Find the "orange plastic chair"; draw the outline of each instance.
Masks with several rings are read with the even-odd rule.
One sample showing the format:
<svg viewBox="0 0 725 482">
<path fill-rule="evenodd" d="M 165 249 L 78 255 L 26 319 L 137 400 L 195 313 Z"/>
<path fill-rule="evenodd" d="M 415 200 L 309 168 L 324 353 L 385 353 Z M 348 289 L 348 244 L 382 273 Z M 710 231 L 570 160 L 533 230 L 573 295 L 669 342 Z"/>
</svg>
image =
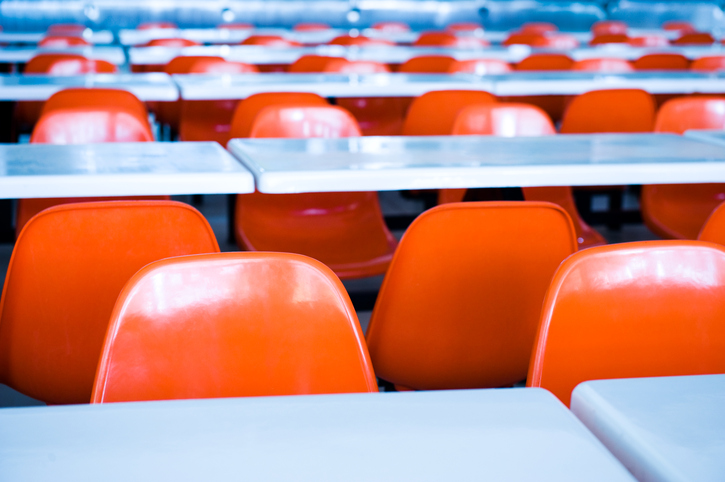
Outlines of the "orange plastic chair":
<svg viewBox="0 0 725 482">
<path fill-rule="evenodd" d="M 534 136 L 553 135 L 557 132 L 546 113 L 534 106 L 523 104 L 489 104 L 474 105 L 461 110 L 456 119 L 452 131 L 452 135 L 492 135 L 505 137 Z M 573 198 L 571 187 L 563 186 L 551 187 L 524 187 L 522 191 L 526 200 L 552 202 L 562 207 L 569 215 L 574 223 L 577 235 L 577 241 L 580 248 L 584 248 L 604 244 L 605 240 L 599 233 L 588 225 L 580 217 Z"/>
<path fill-rule="evenodd" d="M 417 218 L 403 236 L 381 288 L 366 335 L 372 361 L 378 376 L 402 388 L 417 389 L 451 389 L 499 387 L 513 384 L 525 378 L 544 296 L 557 266 L 577 249 L 571 220 L 561 208 L 549 203 L 491 201 L 448 204 L 433 208 Z"/>
<path fill-rule="evenodd" d="M 520 32 L 525 33 L 545 34 L 554 32 L 558 31 L 558 27 L 552 23 L 544 22 L 528 22 L 523 24 L 520 28 Z"/>
<path fill-rule="evenodd" d="M 677 39 L 672 41 L 672 45 L 710 45 L 715 43 L 715 39 L 711 34 L 704 32 L 693 32 L 691 33 L 687 33 L 683 35 Z"/>
<path fill-rule="evenodd" d="M 322 72 L 327 64 L 336 57 L 316 55 L 303 55 L 287 67 L 287 72 L 294 73 Z"/>
<path fill-rule="evenodd" d="M 570 70 L 574 63 L 572 59 L 566 55 L 562 54 L 539 53 L 530 55 L 515 65 L 515 70 L 524 71 L 538 71 L 561 70 Z"/>
<path fill-rule="evenodd" d="M 641 209 L 644 222 L 654 232 L 663 238 L 686 239 L 695 239 L 712 212 L 725 198 L 725 183 L 711 184 L 680 184 L 646 185 L 642 187 L 641 200 Z M 725 129 L 725 97 L 699 96 L 672 99 L 664 104 L 658 112 L 654 128 L 655 132 L 668 132 L 680 134 L 689 129 Z"/>
<path fill-rule="evenodd" d="M 85 25 L 79 24 L 69 23 L 71 24 L 52 24 L 47 30 L 45 34 L 55 36 L 82 36 L 87 28 Z"/>
<path fill-rule="evenodd" d="M 122 201 L 115 202 L 68 204 L 47 209 L 33 218 L 20 234 L 12 254 L 0 306 L 0 381 L 25 394 L 51 404 L 86 403 L 90 401 L 94 377 L 112 309 L 123 286 L 135 272 L 150 262 L 167 257 L 219 251 L 212 229 L 200 213 L 188 205 L 169 201 Z"/>
<path fill-rule="evenodd" d="M 725 203 L 721 203 L 712 213 L 707 220 L 699 234 L 697 239 L 703 241 L 710 242 L 722 245 L 725 245 Z"/>
<path fill-rule="evenodd" d="M 274 105 L 310 105 L 325 106 L 329 105 L 327 101 L 319 95 L 311 93 L 305 93 L 285 92 L 283 93 L 263 93 L 255 94 L 245 99 L 239 103 L 232 118 L 230 133 L 230 138 L 245 138 L 250 136 L 252 126 L 257 115 L 265 108 Z"/>
<path fill-rule="evenodd" d="M 328 24 L 322 23 L 316 23 L 310 22 L 308 23 L 300 23 L 296 24 L 293 28 L 294 31 L 316 31 L 327 30 L 331 28 Z"/>
<path fill-rule="evenodd" d="M 188 39 L 182 38 L 162 38 L 158 39 L 153 39 L 148 42 L 145 46 L 150 47 L 160 47 L 181 48 L 197 46 L 201 46 L 201 43 Z"/>
<path fill-rule="evenodd" d="M 501 60 L 493 59 L 472 59 L 474 60 L 455 61 L 449 66 L 447 73 L 471 73 L 479 75 L 487 75 L 502 74 L 510 72 L 513 70 L 509 64 Z"/>
<path fill-rule="evenodd" d="M 591 29 L 593 36 L 607 35 L 616 34 L 626 34 L 628 29 L 627 24 L 621 21 L 609 20 L 595 22 L 592 26 Z"/>
<path fill-rule="evenodd" d="M 495 96 L 487 92 L 479 91 L 452 90 L 448 91 L 434 91 L 426 93 L 415 99 L 409 108 L 403 127 L 403 135 L 411 136 L 432 135 L 449 135 L 452 131 L 455 120 L 461 110 L 470 105 L 486 103 L 495 103 L 497 100 Z"/>
<path fill-rule="evenodd" d="M 553 71 L 570 70 L 574 64 L 574 61 L 566 55 L 562 54 L 541 53 L 529 55 L 513 67 L 515 71 Z M 531 104 L 545 111 L 552 119 L 556 120 L 560 119 L 565 109 L 567 97 L 559 95 L 536 95 L 534 96 L 519 96 L 506 98 L 503 100 L 514 102 Z"/>
<path fill-rule="evenodd" d="M 573 71 L 586 71 L 609 72 L 630 72 L 634 70 L 631 64 L 627 60 L 616 58 L 593 58 L 589 59 L 584 59 L 573 63 L 571 69 Z"/>
<path fill-rule="evenodd" d="M 64 48 L 71 47 L 90 46 L 91 44 L 83 38 L 75 35 L 49 35 L 40 40 L 37 45 L 42 48 Z"/>
<path fill-rule="evenodd" d="M 399 33 L 406 32 L 410 31 L 410 26 L 402 22 L 388 21 L 378 22 L 372 25 L 372 29 L 388 33 Z"/>
<path fill-rule="evenodd" d="M 546 47 L 556 49 L 573 49 L 579 47 L 579 43 L 578 39 L 574 36 L 569 34 L 560 34 L 550 34 L 545 37 L 546 43 L 541 47 Z"/>
<path fill-rule="evenodd" d="M 398 72 L 403 73 L 447 73 L 451 66 L 457 62 L 453 57 L 445 55 L 426 55 L 411 58 L 405 62 L 399 67 Z"/>
<path fill-rule="evenodd" d="M 603 34 L 595 35 L 590 42 L 591 46 L 607 44 L 618 43 L 628 43 L 629 38 L 626 34 L 622 33 L 610 33 L 608 34 Z"/>
<path fill-rule="evenodd" d="M 547 40 L 543 33 L 534 33 L 512 32 L 501 44 L 505 46 L 516 45 L 526 45 L 534 47 L 543 47 L 547 46 Z"/>
<path fill-rule="evenodd" d="M 260 251 L 294 252 L 310 256 L 326 264 L 341 278 L 357 278 L 382 274 L 387 268 L 397 243 L 385 225 L 376 192 L 335 192 L 300 194 L 242 194 L 237 196 L 235 226 L 237 242 L 247 250 Z M 335 138 L 361 135 L 355 119 L 342 108 L 330 106 L 296 105 L 277 105 L 263 108 L 255 118 L 250 133 L 250 137 L 288 137 L 301 138 L 318 137 Z"/>
<path fill-rule="evenodd" d="M 176 29 L 179 27 L 175 23 L 171 22 L 163 21 L 154 21 L 150 22 L 145 22 L 140 24 L 135 28 L 138 30 L 143 30 L 164 29 Z"/>
<path fill-rule="evenodd" d="M 633 61 L 634 70 L 686 70 L 689 68 L 690 62 L 685 56 L 678 54 L 647 54 Z"/>
<path fill-rule="evenodd" d="M 252 35 L 241 42 L 241 45 L 256 45 L 281 48 L 294 47 L 300 47 L 302 44 L 298 42 L 286 39 L 280 36 L 270 35 Z"/>
<path fill-rule="evenodd" d="M 362 36 L 352 36 L 346 35 L 344 36 L 339 36 L 330 41 L 328 45 L 357 46 L 361 47 L 378 46 L 392 46 L 396 43 L 382 39 L 375 39 Z"/>
<path fill-rule="evenodd" d="M 456 22 L 458 23 L 453 23 L 446 26 L 446 30 L 453 32 L 470 32 L 481 31 L 485 28 L 481 24 L 474 22 Z"/>
<path fill-rule="evenodd" d="M 553 393 L 564 403 L 569 405 L 572 390 L 581 382 L 598 379 L 688 375 L 725 373 L 725 325 L 721 322 L 725 316 L 725 251 L 721 246 L 697 242 L 656 241 L 617 244 L 576 253 L 562 263 L 554 277 L 544 302 L 539 329 L 527 379 L 527 386 L 545 388 Z"/>
<path fill-rule="evenodd" d="M 252 30 L 256 27 L 250 23 L 225 23 L 217 25 L 217 29 L 238 30 Z"/>
<path fill-rule="evenodd" d="M 458 36 L 452 33 L 446 32 L 423 32 L 413 44 L 413 46 L 422 47 L 442 47 L 470 49 L 483 48 L 491 44 L 484 39 L 471 36 Z"/>
<path fill-rule="evenodd" d="M 361 74 L 386 73 L 390 73 L 390 69 L 387 65 L 380 62 L 359 60 L 351 61 L 344 58 L 331 58 L 325 65 L 322 70 L 322 72 L 329 73 L 343 73 L 350 74 L 354 73 Z"/>
<path fill-rule="evenodd" d="M 632 46 L 639 47 L 661 47 L 669 45 L 669 41 L 666 37 L 659 35 L 644 35 L 646 36 L 630 37 L 627 43 Z"/>
<path fill-rule="evenodd" d="M 215 141 L 224 146 L 228 142 L 229 138 L 232 119 L 236 108 L 239 102 L 236 98 L 226 100 L 200 101 L 192 101 L 182 100 L 179 116 L 179 138 L 183 141 Z M 258 72 L 257 66 L 244 63 L 227 61 L 221 58 L 213 57 L 198 57 L 185 68 L 185 73 L 192 74 L 250 74 Z"/>
<path fill-rule="evenodd" d="M 708 57 L 703 57 L 693 60 L 690 66 L 690 70 L 707 71 L 712 71 L 725 70 L 725 56 L 706 56 Z"/>
<path fill-rule="evenodd" d="M 656 107 L 653 97 L 645 91 L 637 89 L 615 89 L 607 90 L 591 91 L 574 97 L 565 111 L 560 130 L 561 134 L 652 132 L 654 125 Z"/>
<path fill-rule="evenodd" d="M 224 253 L 174 258 L 152 263 L 133 276 L 119 297 L 112 314 L 97 373 L 92 398 L 93 403 L 158 400 L 336 393 L 378 392 L 376 379 L 353 307 L 343 285 L 327 267 L 308 257 L 284 253 Z"/>
<path fill-rule="evenodd" d="M 669 31 L 677 31 L 682 34 L 689 33 L 697 31 L 696 30 L 693 25 L 688 22 L 684 21 L 670 21 L 663 23 L 661 29 Z"/>
</svg>

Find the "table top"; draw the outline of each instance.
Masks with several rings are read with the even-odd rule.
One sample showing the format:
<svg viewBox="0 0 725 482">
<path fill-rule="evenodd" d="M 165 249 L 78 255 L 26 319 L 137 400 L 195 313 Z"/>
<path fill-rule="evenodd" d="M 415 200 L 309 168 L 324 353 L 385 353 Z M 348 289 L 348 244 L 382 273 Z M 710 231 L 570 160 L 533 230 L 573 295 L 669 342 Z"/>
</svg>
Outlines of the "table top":
<svg viewBox="0 0 725 482">
<path fill-rule="evenodd" d="M 592 135 L 561 135 L 531 138 L 508 138 L 488 136 L 372 137 L 333 139 L 233 139 L 227 147 L 254 174 L 258 190 L 264 193 L 282 193 L 460 188 L 558 186 L 725 182 L 725 147 L 668 134 L 596 134 Z"/>
<path fill-rule="evenodd" d="M 705 376 L 670 377 L 591 381 L 580 384 L 573 392 L 571 407 L 573 412 L 640 481 L 721 481 L 725 479 L 725 375 L 703 375 Z"/>
<path fill-rule="evenodd" d="M 36 44 L 49 34 L 46 32 L 22 32 L 0 31 L 0 43 L 21 44 Z M 94 31 L 87 29 L 88 35 L 84 32 L 83 37 L 91 43 L 95 45 L 102 45 L 112 44 L 114 40 L 113 32 L 108 30 Z"/>
<path fill-rule="evenodd" d="M 557 399 L 543 389 L 515 389 L 265 397 L 23 408 L 0 410 L 0 464 L 3 468 L 3 480 L 228 480 L 349 480 L 460 480 L 633 481 L 630 475 Z"/>
<path fill-rule="evenodd" d="M 179 99 L 179 93 L 176 85 L 172 80 L 170 76 L 164 73 L 151 73 L 129 74 L 92 74 L 73 76 L 25 75 L 0 74 L 0 101 L 10 100 L 39 101 L 47 100 L 51 95 L 60 90 L 73 87 L 98 88 L 116 88 L 130 91 L 142 101 L 174 101 Z"/>
<path fill-rule="evenodd" d="M 718 145 L 725 146 L 725 130 L 689 130 L 684 133 L 685 136 L 695 140 L 706 142 L 710 142 Z"/>
<path fill-rule="evenodd" d="M 83 145 L 15 144 L 0 145 L 0 198 L 12 199 L 23 198 L 196 194 L 247 193 L 254 191 L 254 181 L 250 173 L 218 144 L 213 142 L 186 142 L 164 143 L 114 143 Z"/>
<path fill-rule="evenodd" d="M 174 75 L 174 80 L 179 85 L 181 97 L 188 100 L 203 100 L 245 98 L 250 95 L 262 92 L 311 92 L 327 97 L 355 97 L 368 96 L 381 97 L 418 96 L 430 91 L 458 89 L 487 91 L 499 96 L 538 95 L 575 95 L 594 90 L 611 89 L 642 89 L 654 94 L 663 93 L 725 93 L 725 73 L 677 72 L 656 72 L 608 73 L 559 71 L 554 72 L 517 72 L 509 74 L 479 76 L 471 74 L 408 74 L 402 73 L 350 74 L 287 73 L 242 74 L 221 76 L 217 75 Z"/>
<path fill-rule="evenodd" d="M 126 61 L 126 57 L 122 48 L 113 46 L 89 46 L 84 47 L 55 48 L 19 47 L 6 47 L 0 48 L 0 62 L 5 63 L 26 63 L 34 56 L 41 53 L 57 53 L 78 54 L 92 59 L 105 60 L 116 65 L 123 65 Z"/>
</svg>

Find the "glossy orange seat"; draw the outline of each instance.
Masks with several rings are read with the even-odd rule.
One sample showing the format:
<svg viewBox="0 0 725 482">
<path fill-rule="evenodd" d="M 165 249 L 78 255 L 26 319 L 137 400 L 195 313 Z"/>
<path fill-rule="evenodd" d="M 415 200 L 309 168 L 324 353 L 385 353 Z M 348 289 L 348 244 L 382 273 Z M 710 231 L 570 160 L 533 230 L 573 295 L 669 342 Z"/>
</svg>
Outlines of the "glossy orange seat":
<svg viewBox="0 0 725 482">
<path fill-rule="evenodd" d="M 331 28 L 328 24 L 322 23 L 306 22 L 296 24 L 293 28 L 294 31 L 316 31 L 327 30 Z"/>
<path fill-rule="evenodd" d="M 519 71 L 551 71 L 570 70 L 574 64 L 574 60 L 564 54 L 547 53 L 531 54 L 514 66 L 514 70 Z M 525 103 L 533 105 L 545 111 L 552 119 L 556 120 L 560 119 L 565 108 L 566 100 L 566 96 L 556 95 L 535 95 L 533 96 L 519 96 L 506 98 L 502 100 L 520 103 Z"/>
<path fill-rule="evenodd" d="M 556 135 L 554 127 L 546 113 L 536 107 L 525 104 L 513 104 L 499 103 L 474 105 L 461 110 L 456 119 L 452 131 L 452 135 L 492 135 L 506 137 L 535 136 Z M 562 207 L 570 215 L 576 230 L 578 246 L 584 248 L 603 244 L 606 242 L 601 235 L 587 224 L 580 217 L 573 198 L 571 187 L 563 186 L 551 187 L 523 187 L 523 194 L 525 199 L 531 201 L 545 201 L 554 203 Z"/>
<path fill-rule="evenodd" d="M 185 204 L 168 201 L 122 201 L 116 202 L 69 204 L 50 208 L 35 216 L 23 229 L 14 248 L 0 304 L 0 381 L 27 395 L 52 404 L 88 403 L 104 337 L 113 306 L 123 286 L 135 272 L 150 262 L 167 257 L 219 251 L 212 229 L 199 212 Z"/>
<path fill-rule="evenodd" d="M 405 73 L 447 73 L 450 68 L 456 62 L 454 58 L 446 55 L 426 55 L 411 58 L 402 64 L 398 70 L 398 72 Z"/>
<path fill-rule="evenodd" d="M 452 131 L 455 120 L 461 110 L 473 104 L 492 103 L 497 101 L 495 96 L 487 92 L 476 91 L 452 90 L 450 91 L 432 91 L 424 94 L 414 100 L 409 109 L 403 127 L 403 135 L 449 135 Z"/>
<path fill-rule="evenodd" d="M 614 89 L 610 90 L 591 91 L 574 97 L 565 111 L 560 130 L 561 134 L 586 133 L 616 133 L 649 132 L 653 131 L 656 109 L 653 97 L 645 91 L 637 89 Z"/>
<path fill-rule="evenodd" d="M 90 46 L 91 44 L 83 38 L 75 35 L 48 35 L 38 42 L 38 47 L 47 48 L 62 48 L 73 47 Z"/>
<path fill-rule="evenodd" d="M 351 61 L 344 58 L 332 58 L 323 67 L 322 72 L 329 73 L 341 73 L 350 74 L 354 73 L 361 74 L 384 73 L 390 73 L 390 69 L 387 65 L 380 62 L 359 60 Z"/>
<path fill-rule="evenodd" d="M 182 38 L 160 38 L 151 40 L 144 46 L 151 47 L 160 47 L 181 48 L 197 46 L 201 46 L 201 43 L 188 39 Z"/>
<path fill-rule="evenodd" d="M 341 278 L 357 278 L 382 274 L 387 268 L 397 243 L 385 225 L 375 192 L 332 192 L 297 194 L 242 194 L 237 196 L 235 227 L 237 242 L 247 250 L 261 251 L 293 252 L 310 256 L 326 264 Z M 328 138 L 360 136 L 360 131 L 353 117 L 342 108 L 330 106 L 277 104 L 262 109 L 256 116 L 250 130 L 250 137 L 292 137 L 297 138 L 324 137 Z M 244 100 L 239 108 L 244 108 Z"/>
<path fill-rule="evenodd" d="M 626 23 L 620 21 L 610 20 L 606 20 L 604 21 L 599 21 L 594 23 L 591 28 L 591 32 L 595 37 L 601 35 L 610 34 L 627 34 L 628 27 Z"/>
<path fill-rule="evenodd" d="M 725 373 L 725 325 L 721 322 L 725 316 L 725 250 L 717 245 L 695 242 L 656 241 L 618 244 L 591 249 L 575 254 L 563 262 L 554 276 L 544 302 L 538 334 L 527 380 L 527 386 L 546 388 L 569 406 L 572 389 L 581 382 L 598 379 L 687 375 Z"/>
<path fill-rule="evenodd" d="M 298 47 L 302 45 L 298 42 L 286 39 L 280 36 L 270 35 L 252 35 L 241 42 L 241 45 L 258 45 L 270 47 L 286 48 L 287 47 Z"/>
<path fill-rule="evenodd" d="M 669 41 L 666 37 L 659 35 L 643 35 L 645 36 L 630 37 L 627 43 L 632 46 L 639 47 L 660 47 L 669 45 Z"/>
<path fill-rule="evenodd" d="M 591 58 L 574 62 L 571 67 L 571 71 L 587 71 L 610 72 L 630 72 L 635 70 L 630 63 L 624 59 L 614 58 Z"/>
<path fill-rule="evenodd" d="M 481 48 L 489 46 L 489 42 L 484 39 L 472 36 L 458 36 L 452 33 L 446 32 L 423 32 L 413 44 L 414 46 L 423 47 L 442 47 L 472 49 Z"/>
<path fill-rule="evenodd" d="M 447 73 L 471 73 L 479 75 L 486 75 L 501 74 L 511 72 L 513 69 L 509 64 L 501 60 L 495 59 L 472 59 L 474 60 L 455 61 L 449 66 Z"/>
<path fill-rule="evenodd" d="M 392 46 L 396 43 L 382 39 L 376 39 L 363 36 L 352 36 L 346 35 L 344 36 L 338 36 L 329 42 L 330 45 L 355 46 L 363 47 L 376 46 Z"/>
<path fill-rule="evenodd" d="M 151 22 L 145 22 L 140 24 L 135 28 L 138 30 L 143 30 L 164 29 L 176 29 L 179 27 L 175 23 L 166 21 L 153 21 Z"/>
<path fill-rule="evenodd" d="M 263 93 L 255 94 L 241 101 L 238 105 L 232 118 L 232 122 L 230 132 L 230 138 L 243 138 L 250 137 L 252 126 L 257 115 L 265 108 L 274 105 L 310 105 L 325 106 L 329 105 L 327 101 L 319 95 L 310 93 L 304 93 L 285 92 L 281 93 Z"/>
<path fill-rule="evenodd" d="M 725 56 L 711 56 L 703 57 L 693 60 L 690 66 L 690 70 L 708 71 L 712 71 L 725 70 Z"/>
<path fill-rule="evenodd" d="M 672 45 L 710 45 L 715 43 L 715 39 L 711 34 L 704 32 L 691 32 L 683 35 L 677 39 L 672 41 Z"/>
<path fill-rule="evenodd" d="M 534 47 L 542 47 L 546 46 L 547 42 L 545 35 L 541 33 L 536 33 L 512 32 L 501 44 L 505 46 L 516 45 L 526 45 Z"/>
<path fill-rule="evenodd" d="M 234 30 L 252 30 L 255 28 L 253 24 L 249 23 L 244 23 L 234 22 L 232 23 L 226 23 L 218 25 L 217 28 L 221 29 Z"/>
<path fill-rule="evenodd" d="M 685 239 L 696 239 L 702 227 L 712 212 L 725 198 L 725 184 L 680 184 L 646 185 L 642 187 L 641 206 L 644 222 L 652 231 L 664 238 Z M 725 97 L 702 96 L 678 98 L 666 102 L 660 109 L 657 115 L 654 130 L 658 132 L 668 132 L 680 134 L 689 129 L 725 129 Z"/>
<path fill-rule="evenodd" d="M 663 23 L 661 27 L 663 30 L 672 31 L 677 31 L 682 34 L 689 33 L 697 31 L 692 24 L 688 22 L 684 21 L 668 21 Z"/>
<path fill-rule="evenodd" d="M 567 214 L 558 206 L 548 203 L 490 201 L 448 204 L 436 207 L 420 215 L 407 230 L 394 257 L 379 294 L 366 336 L 375 371 L 382 379 L 403 387 L 415 389 L 447 389 L 499 387 L 513 384 L 525 378 L 544 296 L 557 266 L 577 249 L 573 227 Z"/>
<path fill-rule="evenodd" d="M 520 28 L 520 32 L 525 33 L 530 33 L 543 34 L 552 33 L 558 31 L 558 27 L 554 24 L 547 22 L 528 22 L 523 24 Z"/>
<path fill-rule="evenodd" d="M 456 22 L 446 26 L 446 30 L 453 32 L 469 32 L 482 31 L 483 27 L 480 23 L 472 22 Z"/>
<path fill-rule="evenodd" d="M 725 245 L 725 204 L 721 203 L 711 214 L 702 228 L 697 239 L 703 241 Z"/>
<path fill-rule="evenodd" d="M 343 285 L 327 267 L 308 257 L 284 253 L 223 253 L 167 259 L 150 264 L 135 275 L 121 293 L 112 314 L 93 390 L 92 403 L 132 401 L 363 392 L 378 392 L 376 380 L 355 312 Z"/>
<path fill-rule="evenodd" d="M 647 54 L 631 62 L 636 70 L 686 70 L 689 68 L 690 62 L 687 58 L 679 54 Z"/>
<path fill-rule="evenodd" d="M 287 72 L 293 73 L 322 72 L 327 64 L 327 63 L 336 58 L 336 57 L 316 55 L 303 55 L 287 67 Z"/>
<path fill-rule="evenodd" d="M 382 22 L 378 22 L 372 25 L 372 29 L 388 33 L 399 33 L 411 31 L 408 24 L 402 22 L 390 21 L 384 21 Z"/>
<path fill-rule="evenodd" d="M 629 39 L 627 35 L 622 33 L 611 33 L 607 34 L 603 34 L 595 35 L 592 39 L 589 44 L 592 46 L 599 45 L 617 43 L 627 43 Z"/>
<path fill-rule="evenodd" d="M 532 54 L 525 58 L 515 65 L 515 70 L 524 71 L 538 71 L 561 70 L 569 70 L 575 62 L 565 54 L 557 54 L 541 53 L 539 54 Z"/>
</svg>

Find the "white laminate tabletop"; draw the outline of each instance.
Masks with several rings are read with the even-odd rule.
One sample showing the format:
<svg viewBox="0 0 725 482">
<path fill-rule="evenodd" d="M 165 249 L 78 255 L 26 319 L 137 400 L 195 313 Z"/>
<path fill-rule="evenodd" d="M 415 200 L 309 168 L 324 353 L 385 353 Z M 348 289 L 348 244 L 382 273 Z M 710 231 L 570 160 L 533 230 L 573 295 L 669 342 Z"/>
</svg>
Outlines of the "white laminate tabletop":
<svg viewBox="0 0 725 482">
<path fill-rule="evenodd" d="M 222 28 L 188 28 L 186 29 L 148 29 L 144 30 L 126 29 L 119 30 L 119 42 L 125 46 L 140 46 L 154 39 L 173 38 L 183 38 L 206 44 L 238 44 L 252 35 L 271 35 L 280 36 L 289 40 L 299 42 L 303 44 L 313 44 L 326 43 L 339 36 L 348 35 L 348 30 L 340 29 L 329 29 L 313 31 L 295 31 L 279 28 L 230 29 Z"/>
<path fill-rule="evenodd" d="M 283 193 L 460 188 L 558 186 L 725 182 L 725 147 L 668 134 L 597 134 L 593 135 L 561 135 L 531 138 L 507 138 L 487 136 L 373 137 L 333 139 L 233 139 L 227 148 L 249 168 L 255 177 L 258 190 L 264 193 Z"/>
<path fill-rule="evenodd" d="M 634 481 L 631 476 L 553 395 L 541 389 L 516 389 L 294 396 L 131 403 L 0 410 L 0 463 L 3 481 L 35 480 L 74 481 L 184 480 L 347 481 L 443 481 L 478 480 L 513 481 Z"/>
<path fill-rule="evenodd" d="M 640 481 L 662 482 L 671 481 L 715 482 L 725 480 L 725 375 L 703 375 L 699 376 L 647 378 L 591 381 L 580 384 L 573 392 L 571 410 Z"/>
<path fill-rule="evenodd" d="M 252 174 L 215 142 L 198 142 L 150 143 L 113 143 L 84 145 L 16 144 L 0 145 L 0 198 L 10 199 L 19 198 L 75 197 L 151 195 L 243 193 L 254 192 L 254 182 Z"/>
<path fill-rule="evenodd" d="M 710 142 L 718 145 L 725 146 L 725 130 L 689 130 L 684 133 L 685 136 L 695 140 L 706 142 Z"/>
<path fill-rule="evenodd" d="M 268 73 L 264 74 L 244 74 L 224 76 L 214 75 L 174 75 L 173 78 L 179 87 L 181 97 L 187 100 L 204 100 L 245 98 L 253 94 L 265 92 L 311 92 L 326 97 L 383 97 L 418 96 L 430 91 L 459 89 L 492 91 L 495 85 L 486 78 L 468 74 L 451 75 L 437 74 L 360 74 Z"/>
<path fill-rule="evenodd" d="M 127 61 L 122 47 L 108 46 L 91 47 L 87 46 L 85 47 L 53 48 L 21 47 L 6 47 L 0 48 L 0 62 L 5 63 L 26 63 L 33 57 L 41 53 L 57 53 L 78 54 L 93 59 L 104 60 L 116 65 L 122 65 Z"/>
<path fill-rule="evenodd" d="M 5 43 L 32 44 L 36 44 L 49 34 L 46 32 L 22 32 L 0 31 L 0 42 Z M 105 45 L 113 43 L 114 39 L 113 32 L 107 30 L 95 31 L 87 30 L 87 35 L 84 31 L 83 37 L 91 43 L 95 45 Z"/>
<path fill-rule="evenodd" d="M 46 100 L 57 91 L 68 88 L 113 88 L 127 90 L 131 92 L 143 101 L 176 101 L 180 96 L 176 85 L 168 74 L 162 73 L 144 73 L 126 74 L 90 74 L 74 76 L 24 75 L 14 75 L 0 74 L 0 100 L 29 101 L 41 101 Z"/>
</svg>

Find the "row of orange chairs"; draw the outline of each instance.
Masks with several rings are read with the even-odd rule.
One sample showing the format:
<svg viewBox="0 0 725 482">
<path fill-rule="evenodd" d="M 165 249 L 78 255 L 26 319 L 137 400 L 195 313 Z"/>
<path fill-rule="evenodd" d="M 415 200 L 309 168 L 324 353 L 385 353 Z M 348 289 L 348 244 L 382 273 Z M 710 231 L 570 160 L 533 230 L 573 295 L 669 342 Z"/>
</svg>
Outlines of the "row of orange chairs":
<svg viewBox="0 0 725 482">
<path fill-rule="evenodd" d="M 527 385 L 548 388 L 566 404 L 576 383 L 593 379 L 716 373 L 724 373 L 725 248 L 711 241 L 725 242 L 725 207 L 715 212 L 701 236 L 702 241 L 628 243 L 577 252 L 572 222 L 561 208 L 547 203 L 505 202 L 459 203 L 436 207 L 420 216 L 402 238 L 382 287 L 364 340 L 348 295 L 335 275 L 320 262 L 298 255 L 279 253 L 218 253 L 217 243 L 206 220 L 192 207 L 169 201 L 70 204 L 47 209 L 28 222 L 13 251 L 0 306 L 0 381 L 20 391 L 51 404 L 169 399 L 378 391 L 374 374 L 404 390 L 502 387 L 527 379 Z"/>
</svg>

